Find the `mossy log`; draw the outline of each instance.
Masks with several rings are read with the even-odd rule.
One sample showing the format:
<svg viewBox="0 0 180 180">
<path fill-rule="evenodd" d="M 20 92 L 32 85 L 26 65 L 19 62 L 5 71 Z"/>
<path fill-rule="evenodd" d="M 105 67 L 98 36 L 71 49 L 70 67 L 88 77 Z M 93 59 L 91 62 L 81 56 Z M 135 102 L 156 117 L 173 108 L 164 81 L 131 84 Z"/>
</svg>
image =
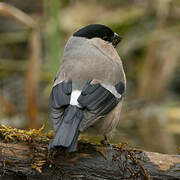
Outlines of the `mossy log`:
<svg viewBox="0 0 180 180">
<path fill-rule="evenodd" d="M 172 180 L 180 179 L 180 155 L 170 155 L 151 152 L 129 148 L 123 145 L 103 146 L 83 142 L 79 142 L 78 151 L 73 153 L 69 153 L 65 152 L 61 149 L 55 150 L 53 153 L 49 154 L 47 150 L 48 142 L 39 143 L 37 142 L 26 142 L 6 143 L 1 140 L 0 143 L 0 179 L 7 180 L 16 179 L 53 179 L 61 179 L 65 180 L 74 179 L 106 180 L 111 179 L 111 180 L 124 179 L 137 179 L 141 180 L 146 179 L 158 179 L 163 180 L 174 179 Z"/>
</svg>

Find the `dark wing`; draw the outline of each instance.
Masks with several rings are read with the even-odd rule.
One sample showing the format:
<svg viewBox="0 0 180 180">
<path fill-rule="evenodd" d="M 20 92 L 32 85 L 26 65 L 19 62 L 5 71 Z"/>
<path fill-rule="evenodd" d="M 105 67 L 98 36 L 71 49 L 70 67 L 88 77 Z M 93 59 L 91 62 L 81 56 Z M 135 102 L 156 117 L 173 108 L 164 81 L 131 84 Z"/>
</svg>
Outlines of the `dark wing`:
<svg viewBox="0 0 180 180">
<path fill-rule="evenodd" d="M 81 92 L 81 94 L 78 98 L 78 101 L 81 106 L 81 108 L 77 106 L 70 104 L 72 89 L 72 80 L 67 80 L 69 81 L 64 81 L 60 82 L 54 86 L 51 92 L 49 105 L 50 111 L 50 120 L 53 126 L 56 131 L 56 133 L 48 148 L 51 149 L 58 146 L 65 147 L 70 152 L 74 151 L 76 150 L 79 132 L 84 130 L 86 128 L 95 123 L 96 119 L 100 118 L 108 113 L 117 105 L 121 98 L 116 98 L 110 91 L 105 88 L 99 83 L 94 83 L 94 81 L 89 82 L 86 84 Z M 116 86 L 116 90 L 122 92 L 123 86 L 123 82 Z"/>
<path fill-rule="evenodd" d="M 54 86 L 52 89 L 50 96 L 49 106 L 50 112 L 49 111 L 50 120 L 54 129 L 57 130 L 57 129 L 60 125 L 62 121 L 64 114 L 64 112 L 66 108 L 70 103 L 71 94 L 72 90 L 72 81 L 70 80 L 66 81 L 68 82 L 63 81 Z"/>
<path fill-rule="evenodd" d="M 95 121 L 109 113 L 120 101 L 121 100 L 125 90 L 125 86 L 123 82 L 119 82 L 119 83 L 115 85 L 115 87 L 118 93 L 121 95 L 120 98 L 114 97 L 116 96 L 109 91 L 109 90 L 104 87 L 99 83 L 91 83 L 94 81 L 89 81 L 84 87 L 78 99 L 79 104 L 83 107 L 83 119 L 81 123 L 79 128 L 81 132 L 82 131 L 90 126 L 95 123 Z"/>
<path fill-rule="evenodd" d="M 72 82 L 73 81 L 69 80 L 67 82 L 63 81 L 59 83 L 54 86 L 51 92 L 49 105 L 50 113 L 50 120 L 53 126 L 53 127 L 56 131 L 54 138 L 49 145 L 48 150 L 52 149 L 55 147 L 59 146 L 67 148 L 67 151 L 71 152 L 76 150 L 79 133 L 79 125 L 82 119 L 82 111 L 76 106 L 74 106 L 70 105 L 70 102 L 72 90 Z"/>
</svg>

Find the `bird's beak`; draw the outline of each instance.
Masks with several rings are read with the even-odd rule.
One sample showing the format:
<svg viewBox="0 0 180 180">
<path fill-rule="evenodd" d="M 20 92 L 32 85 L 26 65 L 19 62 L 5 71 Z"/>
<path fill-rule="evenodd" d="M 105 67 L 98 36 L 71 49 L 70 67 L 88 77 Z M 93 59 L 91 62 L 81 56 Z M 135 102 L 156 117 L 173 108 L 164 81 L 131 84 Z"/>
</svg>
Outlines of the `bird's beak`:
<svg viewBox="0 0 180 180">
<path fill-rule="evenodd" d="M 115 48 L 122 39 L 122 37 L 121 37 L 116 33 L 114 33 L 114 35 L 112 43 Z"/>
</svg>

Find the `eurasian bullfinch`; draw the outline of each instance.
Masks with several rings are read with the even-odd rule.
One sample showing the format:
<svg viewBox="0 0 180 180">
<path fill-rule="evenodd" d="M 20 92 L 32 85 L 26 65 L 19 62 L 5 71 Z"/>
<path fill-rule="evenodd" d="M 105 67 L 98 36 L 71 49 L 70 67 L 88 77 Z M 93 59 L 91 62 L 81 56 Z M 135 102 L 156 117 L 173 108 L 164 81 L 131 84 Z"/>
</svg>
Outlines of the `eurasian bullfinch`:
<svg viewBox="0 0 180 180">
<path fill-rule="evenodd" d="M 79 134 L 88 131 L 97 134 L 101 134 L 105 136 L 111 132 L 117 125 L 120 118 L 121 106 L 126 87 L 126 79 L 121 60 L 115 48 L 122 38 L 110 29 L 110 28 L 104 25 L 96 24 L 91 24 L 79 30 L 72 35 L 65 46 L 61 65 L 55 79 L 50 96 L 49 106 L 50 110 L 49 114 L 52 125 L 56 133 L 49 146 L 49 150 L 59 146 L 67 149 L 67 151 L 72 152 L 76 150 Z"/>
</svg>

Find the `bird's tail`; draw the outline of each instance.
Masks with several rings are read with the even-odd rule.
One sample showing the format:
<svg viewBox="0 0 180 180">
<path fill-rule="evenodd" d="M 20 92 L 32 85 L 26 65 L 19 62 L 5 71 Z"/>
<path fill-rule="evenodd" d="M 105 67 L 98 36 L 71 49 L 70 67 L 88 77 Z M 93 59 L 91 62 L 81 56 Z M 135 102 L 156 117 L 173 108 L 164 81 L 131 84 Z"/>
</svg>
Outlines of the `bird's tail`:
<svg viewBox="0 0 180 180">
<path fill-rule="evenodd" d="M 62 122 L 56 131 L 56 133 L 54 138 L 51 142 L 48 148 L 49 150 L 59 146 L 60 147 L 66 147 L 68 152 L 72 152 L 76 150 L 78 140 L 79 132 L 79 125 L 82 119 L 82 111 L 76 106 L 69 105 L 66 109 L 64 113 L 64 116 Z"/>
</svg>

